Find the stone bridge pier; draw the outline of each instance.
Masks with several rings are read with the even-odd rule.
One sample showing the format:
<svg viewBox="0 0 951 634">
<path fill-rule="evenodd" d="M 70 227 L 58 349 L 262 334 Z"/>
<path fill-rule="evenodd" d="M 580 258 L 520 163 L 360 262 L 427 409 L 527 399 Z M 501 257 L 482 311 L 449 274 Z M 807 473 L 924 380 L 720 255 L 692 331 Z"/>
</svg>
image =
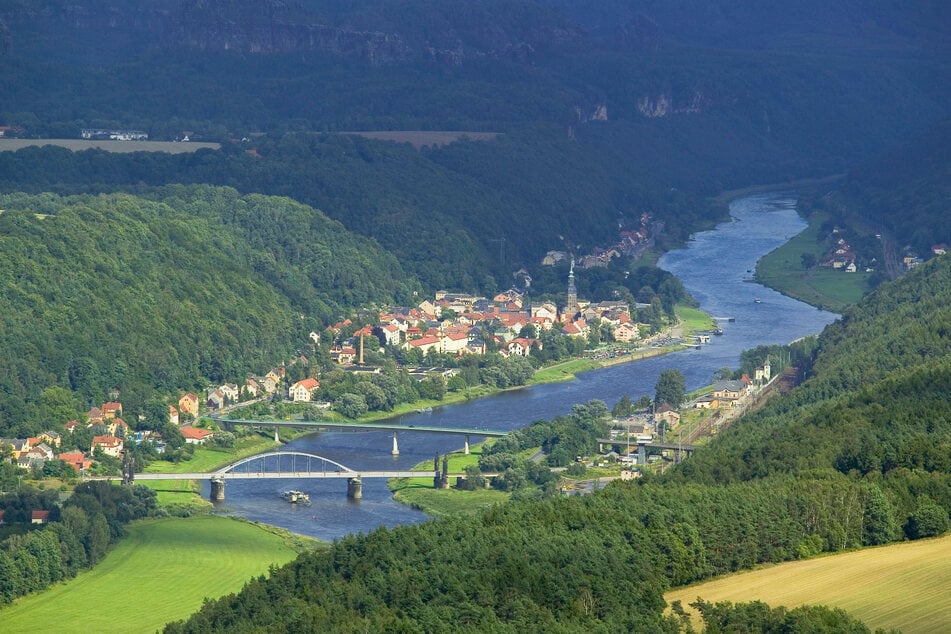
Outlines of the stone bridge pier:
<svg viewBox="0 0 951 634">
<path fill-rule="evenodd" d="M 225 497 L 225 480 L 220 476 L 216 476 L 210 479 L 210 498 L 212 502 L 220 501 L 224 501 Z"/>
</svg>

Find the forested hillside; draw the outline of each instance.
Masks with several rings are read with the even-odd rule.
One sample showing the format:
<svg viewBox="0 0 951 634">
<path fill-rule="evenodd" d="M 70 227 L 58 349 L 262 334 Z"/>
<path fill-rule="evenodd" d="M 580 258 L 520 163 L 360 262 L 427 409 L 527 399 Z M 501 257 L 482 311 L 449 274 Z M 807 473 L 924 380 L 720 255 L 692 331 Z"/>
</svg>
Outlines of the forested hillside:
<svg viewBox="0 0 951 634">
<path fill-rule="evenodd" d="M 948 529 L 951 506 L 951 452 L 947 387 L 951 382 L 951 258 L 942 257 L 879 289 L 822 334 L 813 377 L 757 415 L 745 417 L 667 476 L 614 485 L 590 496 L 506 504 L 474 518 L 446 520 L 345 538 L 325 553 L 304 556 L 266 579 L 253 580 L 243 592 L 207 605 L 187 623 L 169 625 L 168 632 L 202 632 L 257 628 L 278 633 L 308 630 L 435 631 L 680 631 L 677 619 L 661 617 L 663 589 L 765 562 L 808 557 L 823 552 L 940 534 Z M 829 621 L 815 632 L 836 626 Z"/>
<path fill-rule="evenodd" d="M 948 212 L 948 202 L 951 198 L 951 120 L 945 120 L 925 133 L 897 146 L 853 170 L 848 180 L 841 184 L 842 199 L 840 203 L 851 214 L 862 219 L 875 230 L 886 233 L 896 241 L 897 255 L 904 255 L 903 248 L 909 246 L 916 255 L 930 258 L 932 245 L 951 243 L 951 216 Z"/>
<path fill-rule="evenodd" d="M 631 173 L 619 150 L 609 150 L 608 144 L 575 143 L 545 127 L 490 142 L 459 142 L 443 148 L 419 152 L 407 144 L 396 144 L 346 135 L 299 134 L 255 141 L 252 155 L 235 145 L 218 152 L 203 150 L 193 154 L 138 153 L 130 155 L 91 150 L 74 154 L 59 147 L 28 148 L 15 153 L 0 152 L 0 191 L 57 191 L 61 193 L 134 190 L 141 184 L 208 183 L 232 186 L 242 191 L 288 196 L 320 209 L 355 232 L 372 237 L 398 257 L 405 269 L 416 274 L 432 292 L 441 288 L 495 292 L 512 285 L 511 272 L 525 266 L 538 276 L 538 263 L 548 249 L 571 249 L 580 254 L 618 242 L 618 229 L 638 230 L 642 212 L 652 211 L 665 230 L 656 237 L 661 245 L 684 241 L 690 231 L 725 212 L 696 195 L 666 188 Z"/>
<path fill-rule="evenodd" d="M 317 211 L 284 198 L 240 194 L 224 188 L 178 186 L 151 192 L 148 198 L 124 194 L 67 196 L 14 194 L 0 197 L 0 350 L 0 436 L 35 435 L 60 405 L 75 416 L 116 386 L 135 413 L 150 395 L 233 379 L 278 365 L 306 343 L 308 332 L 339 319 L 351 306 L 410 297 L 416 288 L 394 259 L 372 241 L 354 236 Z M 72 389 L 72 404 L 40 396 L 43 390 L 55 387 Z"/>
</svg>

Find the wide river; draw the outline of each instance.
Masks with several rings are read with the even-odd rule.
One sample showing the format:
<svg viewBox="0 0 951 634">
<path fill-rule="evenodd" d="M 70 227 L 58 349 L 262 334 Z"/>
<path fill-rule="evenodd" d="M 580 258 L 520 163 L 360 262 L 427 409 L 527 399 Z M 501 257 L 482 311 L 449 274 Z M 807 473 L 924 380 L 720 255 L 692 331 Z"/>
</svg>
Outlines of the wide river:
<svg viewBox="0 0 951 634">
<path fill-rule="evenodd" d="M 466 403 L 439 408 L 430 413 L 401 416 L 400 423 L 491 429 L 516 429 L 538 419 L 547 419 L 569 412 L 573 404 L 601 398 L 610 407 L 625 394 L 634 399 L 645 394 L 652 395 L 659 372 L 672 367 L 682 371 L 688 391 L 710 383 L 715 370 L 725 366 L 738 367 L 740 352 L 758 345 L 790 342 L 805 335 L 818 333 L 838 316 L 788 298 L 749 280 L 757 260 L 805 228 L 805 222 L 796 214 L 794 197 L 781 194 L 761 194 L 737 199 L 730 204 L 731 219 L 712 230 L 696 234 L 685 249 L 668 252 L 660 259 L 660 266 L 678 277 L 704 310 L 717 317 L 735 317 L 735 322 L 721 322 L 724 334 L 698 350 L 692 349 L 584 373 L 572 382 L 534 386 Z M 316 480 L 236 480 L 227 482 L 226 499 L 219 507 L 241 516 L 325 540 L 374 529 L 424 521 L 427 515 L 394 501 L 384 479 L 365 479 L 360 502 L 346 499 L 346 480 Z M 389 432 L 324 432 L 303 436 L 284 448 L 321 455 L 357 470 L 407 469 L 438 454 L 461 448 L 461 437 L 402 431 L 399 436 L 400 456 L 391 457 L 392 437 Z M 312 506 L 296 508 L 280 499 L 280 491 L 291 488 L 309 492 Z"/>
</svg>

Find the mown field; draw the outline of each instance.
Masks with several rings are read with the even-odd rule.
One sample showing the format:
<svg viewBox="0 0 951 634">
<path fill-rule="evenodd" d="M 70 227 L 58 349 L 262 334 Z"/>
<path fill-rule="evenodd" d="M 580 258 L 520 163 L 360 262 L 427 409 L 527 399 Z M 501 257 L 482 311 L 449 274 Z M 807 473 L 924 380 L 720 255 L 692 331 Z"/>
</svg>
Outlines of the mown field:
<svg viewBox="0 0 951 634">
<path fill-rule="evenodd" d="M 201 149 L 220 149 L 220 143 L 188 142 L 184 143 L 160 141 L 124 141 L 102 140 L 66 139 L 0 139 L 0 151 L 15 151 L 28 147 L 39 147 L 51 145 L 65 148 L 75 152 L 91 149 L 101 149 L 109 152 L 120 153 L 143 152 L 162 152 L 172 154 L 179 154 L 195 152 Z"/>
<path fill-rule="evenodd" d="M 714 602 L 760 600 L 772 606 L 784 605 L 790 608 L 805 604 L 823 604 L 843 609 L 873 628 L 899 629 L 906 634 L 945 632 L 951 631 L 951 545 L 951 535 L 940 538 L 895 544 L 809 560 L 786 563 L 750 572 L 736 574 L 699 585 L 672 590 L 664 596 L 669 603 L 679 599 L 685 607 L 698 597 Z"/>
<path fill-rule="evenodd" d="M 197 610 L 205 597 L 214 598 L 239 590 L 249 578 L 266 573 L 271 564 L 281 565 L 295 558 L 297 553 L 282 536 L 251 524 L 223 517 L 204 516 L 185 519 L 169 518 L 136 522 L 129 526 L 129 535 L 115 546 L 96 567 L 63 584 L 37 595 L 26 597 L 0 611 L 0 628 L 5 634 L 43 632 L 154 632 L 170 621 L 184 618 Z"/>
<path fill-rule="evenodd" d="M 427 146 L 432 147 L 440 147 L 464 138 L 474 141 L 487 141 L 494 140 L 500 134 L 491 132 L 455 131 L 347 131 L 339 134 L 354 135 L 376 140 L 391 141 L 399 143 L 409 143 L 417 149 Z"/>
</svg>

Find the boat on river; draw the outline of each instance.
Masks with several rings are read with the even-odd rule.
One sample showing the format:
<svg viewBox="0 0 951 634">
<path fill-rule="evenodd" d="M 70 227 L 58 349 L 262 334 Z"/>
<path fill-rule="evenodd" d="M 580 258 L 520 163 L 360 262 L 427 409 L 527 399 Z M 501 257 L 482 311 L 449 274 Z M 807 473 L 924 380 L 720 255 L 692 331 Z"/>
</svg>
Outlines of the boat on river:
<svg viewBox="0 0 951 634">
<path fill-rule="evenodd" d="M 301 504 L 310 505 L 310 499 L 308 494 L 297 490 L 289 490 L 281 493 L 281 498 L 293 504 Z"/>
</svg>

